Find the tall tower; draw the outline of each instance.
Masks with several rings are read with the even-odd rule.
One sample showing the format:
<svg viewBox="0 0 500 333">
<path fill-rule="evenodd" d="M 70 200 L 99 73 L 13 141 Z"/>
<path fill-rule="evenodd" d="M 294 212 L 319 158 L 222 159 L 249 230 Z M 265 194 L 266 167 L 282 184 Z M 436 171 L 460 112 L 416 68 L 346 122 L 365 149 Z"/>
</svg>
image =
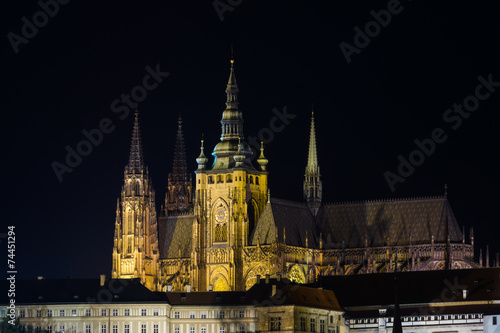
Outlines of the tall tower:
<svg viewBox="0 0 500 333">
<path fill-rule="evenodd" d="M 230 74 L 226 90 L 227 99 L 226 106 L 221 119 L 222 130 L 220 141 L 214 149 L 212 154 L 215 159 L 210 170 L 206 166 L 208 160 L 205 156 L 202 142 L 201 153 L 197 160 L 195 206 L 195 214 L 197 222 L 193 231 L 193 247 L 192 262 L 195 263 L 196 271 L 192 283 L 199 290 L 207 290 L 211 285 L 214 290 L 245 290 L 245 278 L 243 274 L 243 247 L 248 245 L 255 223 L 265 207 L 267 200 L 267 171 L 265 171 L 267 160 L 263 155 L 257 160 L 260 166 L 257 170 L 252 164 L 251 159 L 253 153 L 249 145 L 244 141 L 242 112 L 238 109 L 238 89 L 234 69 L 234 60 L 231 60 Z"/>
<path fill-rule="evenodd" d="M 165 212 L 167 216 L 169 212 L 176 213 L 191 212 L 193 207 L 192 184 L 192 176 L 187 171 L 186 155 L 182 127 L 182 120 L 180 115 L 179 117 L 177 134 L 172 171 L 168 176 L 168 180 L 167 191 L 165 199 Z"/>
<path fill-rule="evenodd" d="M 157 290 L 159 273 L 159 256 L 157 232 L 157 219 L 155 207 L 155 193 L 152 187 L 147 168 L 144 165 L 139 126 L 138 114 L 136 111 L 129 160 L 124 172 L 124 183 L 122 187 L 121 199 L 118 199 L 115 226 L 112 271 L 112 278 L 140 278 L 142 284 L 151 290 Z"/>
<path fill-rule="evenodd" d="M 314 111 L 312 111 L 311 120 L 310 134 L 308 158 L 308 162 L 305 171 L 305 177 L 303 187 L 304 193 L 304 197 L 314 216 L 316 216 L 318 211 L 321 204 L 322 194 L 322 184 L 319 165 L 318 165 L 316 141 L 315 131 L 314 116 Z"/>
</svg>

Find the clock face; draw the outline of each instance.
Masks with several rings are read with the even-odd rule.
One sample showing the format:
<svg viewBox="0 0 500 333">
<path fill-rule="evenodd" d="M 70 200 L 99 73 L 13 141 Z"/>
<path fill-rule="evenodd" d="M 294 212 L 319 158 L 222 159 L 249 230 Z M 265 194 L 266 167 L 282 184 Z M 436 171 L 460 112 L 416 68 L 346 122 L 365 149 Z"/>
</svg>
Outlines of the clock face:
<svg viewBox="0 0 500 333">
<path fill-rule="evenodd" d="M 218 207 L 215 212 L 215 218 L 217 222 L 221 223 L 226 221 L 227 213 L 225 208 L 221 206 L 222 207 Z"/>
</svg>

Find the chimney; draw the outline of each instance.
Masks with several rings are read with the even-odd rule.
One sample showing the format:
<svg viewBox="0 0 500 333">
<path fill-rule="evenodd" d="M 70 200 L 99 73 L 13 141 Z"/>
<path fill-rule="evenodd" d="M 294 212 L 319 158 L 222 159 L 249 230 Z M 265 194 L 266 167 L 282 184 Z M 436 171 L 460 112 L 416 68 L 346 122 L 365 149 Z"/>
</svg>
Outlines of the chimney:
<svg viewBox="0 0 500 333">
<path fill-rule="evenodd" d="M 276 286 L 274 283 L 272 286 L 272 290 L 271 297 L 275 296 L 276 292 Z"/>
<path fill-rule="evenodd" d="M 167 285 L 167 292 L 171 292 L 172 290 L 172 285 Z"/>
<path fill-rule="evenodd" d="M 265 283 L 268 284 L 269 284 L 270 274 L 266 274 L 265 277 Z"/>
<path fill-rule="evenodd" d="M 191 285 L 189 284 L 186 285 L 186 290 L 187 292 L 191 292 Z"/>
<path fill-rule="evenodd" d="M 106 277 L 106 275 L 100 275 L 100 286 L 103 287 L 105 283 Z"/>
<path fill-rule="evenodd" d="M 261 278 L 261 277 L 258 273 L 256 276 L 256 283 L 259 284 L 260 284 Z"/>
<path fill-rule="evenodd" d="M 209 285 L 208 289 L 209 291 L 213 291 L 213 286 L 211 285 Z"/>
</svg>

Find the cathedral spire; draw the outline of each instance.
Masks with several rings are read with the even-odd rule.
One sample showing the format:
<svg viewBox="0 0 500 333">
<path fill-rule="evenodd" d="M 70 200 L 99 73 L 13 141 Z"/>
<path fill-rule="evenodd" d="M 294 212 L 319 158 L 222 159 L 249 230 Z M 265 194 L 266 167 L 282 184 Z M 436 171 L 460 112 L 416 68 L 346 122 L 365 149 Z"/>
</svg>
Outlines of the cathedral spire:
<svg viewBox="0 0 500 333">
<path fill-rule="evenodd" d="M 236 139 L 243 138 L 243 120 L 241 111 L 239 111 L 238 106 L 238 95 L 239 91 L 236 79 L 234 68 L 234 59 L 230 59 L 230 73 L 226 89 L 226 93 L 227 97 L 226 102 L 226 108 L 223 113 L 221 121 L 222 129 L 221 141 L 225 141 L 231 139 Z"/>
<path fill-rule="evenodd" d="M 179 114 L 176 141 L 174 152 L 172 171 L 168 176 L 168 183 L 165 201 L 165 208 L 166 212 L 183 212 L 190 211 L 192 207 L 192 179 L 187 170 L 186 156 L 182 125 L 182 119 Z"/>
<path fill-rule="evenodd" d="M 143 171 L 144 167 L 142 148 L 139 125 L 138 115 L 138 111 L 136 109 L 133 129 L 131 145 L 129 158 L 129 162 L 126 168 L 126 173 L 140 173 Z"/>
<path fill-rule="evenodd" d="M 310 135 L 309 144 L 308 161 L 305 172 L 304 187 L 304 196 L 314 216 L 318 211 L 319 207 L 321 203 L 322 193 L 322 185 L 319 165 L 318 164 L 315 129 L 314 116 L 314 109 L 311 115 L 311 120 Z"/>
</svg>

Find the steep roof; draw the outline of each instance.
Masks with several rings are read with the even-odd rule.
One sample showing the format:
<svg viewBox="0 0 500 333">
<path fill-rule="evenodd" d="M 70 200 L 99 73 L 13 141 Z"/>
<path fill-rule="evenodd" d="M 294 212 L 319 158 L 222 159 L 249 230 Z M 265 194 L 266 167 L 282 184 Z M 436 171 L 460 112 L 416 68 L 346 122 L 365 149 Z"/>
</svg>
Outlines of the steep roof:
<svg viewBox="0 0 500 333">
<path fill-rule="evenodd" d="M 276 231 L 277 229 L 279 242 L 283 242 L 283 232 L 285 229 L 286 244 L 291 245 L 305 247 L 306 245 L 305 239 L 307 232 L 308 243 L 308 247 L 312 248 L 316 247 L 315 223 L 314 218 L 308 206 L 303 203 L 283 200 L 271 198 L 270 203 L 267 204 L 259 219 L 256 224 L 251 240 L 251 245 L 257 245 L 260 236 L 260 244 L 272 244 L 276 239 Z"/>
<path fill-rule="evenodd" d="M 185 258 L 189 258 L 191 254 L 192 244 L 192 238 L 193 232 L 192 228 L 195 216 L 191 214 L 187 214 L 185 215 L 175 215 L 163 216 L 158 218 L 160 259 L 164 259 L 179 258 L 179 248 L 181 252 L 181 257 Z"/>
<path fill-rule="evenodd" d="M 457 242 L 462 240 L 462 233 L 449 204 L 445 197 L 438 197 L 434 198 L 425 198 L 361 202 L 323 205 L 318 214 L 317 224 L 322 233 L 325 248 L 340 248 L 343 241 L 348 248 L 365 247 L 365 238 L 367 238 L 368 246 L 405 245 L 410 243 L 410 235 L 412 244 L 430 244 L 433 235 L 435 242 L 441 243 L 446 242 L 448 234 L 451 242 Z"/>
<path fill-rule="evenodd" d="M 461 305 L 465 301 L 470 302 L 496 300 L 500 299 L 500 291 L 497 287 L 500 283 L 500 268 L 482 268 L 478 269 L 446 270 L 390 273 L 367 274 L 336 276 L 321 276 L 318 285 L 334 292 L 343 308 L 361 307 L 394 304 L 396 285 L 397 287 L 399 303 L 403 306 L 405 304 L 425 304 L 433 302 L 443 302 L 452 305 Z M 468 290 L 464 299 L 463 290 Z"/>
<path fill-rule="evenodd" d="M 64 279 L 19 280 L 16 281 L 16 304 L 52 304 L 73 303 L 77 304 L 88 303 L 131 303 L 154 302 L 162 302 L 165 300 L 159 295 L 154 293 L 141 284 L 139 279 L 118 279 L 106 280 L 102 287 L 100 283 L 100 279 L 77 279 L 68 278 Z M 5 292 L 0 295 L 0 304 L 7 304 L 9 301 Z M 3 290 L 8 290 L 8 283 L 10 282 L 5 280 L 0 282 Z"/>
</svg>

